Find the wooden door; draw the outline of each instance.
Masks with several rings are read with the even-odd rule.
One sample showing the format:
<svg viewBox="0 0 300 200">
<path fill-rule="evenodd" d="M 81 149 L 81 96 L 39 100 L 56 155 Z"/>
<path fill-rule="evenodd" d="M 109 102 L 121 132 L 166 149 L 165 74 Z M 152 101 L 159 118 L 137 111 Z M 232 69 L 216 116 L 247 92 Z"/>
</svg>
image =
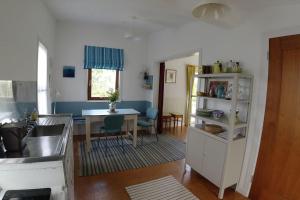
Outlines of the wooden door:
<svg viewBox="0 0 300 200">
<path fill-rule="evenodd" d="M 250 195 L 251 199 L 256 200 L 296 200 L 300 199 L 300 35 L 270 39 L 269 46 L 270 55 L 269 58 L 269 72 L 268 85 L 267 102 L 260 150 L 254 178 Z"/>
</svg>

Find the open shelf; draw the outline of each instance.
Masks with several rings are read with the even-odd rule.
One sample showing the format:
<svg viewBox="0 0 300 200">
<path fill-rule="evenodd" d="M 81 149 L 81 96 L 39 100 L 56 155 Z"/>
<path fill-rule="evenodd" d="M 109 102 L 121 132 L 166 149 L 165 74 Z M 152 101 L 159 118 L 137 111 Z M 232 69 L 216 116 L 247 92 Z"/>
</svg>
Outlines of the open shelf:
<svg viewBox="0 0 300 200">
<path fill-rule="evenodd" d="M 227 117 L 222 117 L 224 118 L 220 119 L 219 120 L 212 117 L 204 117 L 193 114 L 191 114 L 191 117 L 193 117 L 197 119 L 202 120 L 209 123 L 218 125 L 228 129 L 229 127 L 230 129 L 229 125 L 229 122 Z M 236 124 L 234 128 L 235 129 L 243 128 L 247 127 L 247 123 L 242 122 L 237 124 Z"/>
<path fill-rule="evenodd" d="M 191 125 L 191 127 L 198 131 L 200 133 L 204 134 L 208 136 L 224 143 L 227 143 L 231 140 L 228 140 L 228 132 L 226 131 L 216 134 L 211 133 L 206 131 L 203 129 L 202 130 L 202 125 L 200 124 L 193 124 L 195 125 Z M 233 139 L 233 141 L 238 140 L 246 137 L 239 135 Z"/>
<path fill-rule="evenodd" d="M 232 102 L 231 98 L 230 100 L 226 99 L 213 97 L 199 96 L 201 98 L 207 100 L 215 101 L 222 102 L 231 103 Z"/>
<path fill-rule="evenodd" d="M 218 136 L 218 134 L 213 134 L 206 131 L 202 129 L 201 130 L 201 125 L 197 125 L 197 124 L 195 125 L 191 125 L 190 127 L 194 128 L 196 131 L 202 134 L 204 134 L 208 136 L 224 143 L 225 143 L 229 142 L 227 140 L 223 138 Z"/>
<path fill-rule="evenodd" d="M 195 75 L 195 77 L 200 78 L 231 78 L 229 79 L 234 78 L 252 78 L 252 76 L 247 74 L 239 73 L 215 73 L 210 74 L 199 74 Z"/>
<path fill-rule="evenodd" d="M 214 124 L 221 126 L 225 128 L 229 128 L 229 123 L 227 118 L 225 117 L 219 120 L 215 119 L 212 117 L 204 117 L 193 114 L 191 116 L 197 119 L 202 120 L 209 123 Z"/>
<path fill-rule="evenodd" d="M 232 103 L 232 99 L 226 99 L 213 97 L 201 96 L 197 96 L 193 95 L 192 97 L 194 98 L 198 98 L 197 97 L 202 99 L 207 100 L 219 102 L 230 103 Z M 237 102 L 240 103 L 249 103 L 251 102 L 247 99 L 238 99 Z"/>
<path fill-rule="evenodd" d="M 252 92 L 253 76 L 241 73 L 218 73 L 214 74 L 198 74 L 194 76 L 195 82 L 197 83 L 196 92 L 192 98 L 192 114 L 190 115 L 192 124 L 188 127 L 187 148 L 186 159 L 188 164 L 199 173 L 220 188 L 219 197 L 223 197 L 224 188 L 237 184 L 240 176 L 244 158 L 244 154 L 246 147 L 246 142 L 248 135 L 248 129 L 251 107 Z M 220 110 L 224 112 L 224 116 L 220 119 L 213 118 L 213 115 L 205 110 Z M 218 94 L 218 90 L 220 96 L 220 92 L 225 93 L 221 95 L 223 97 L 231 97 L 231 99 L 218 98 L 214 95 L 210 96 L 207 94 Z M 210 123 L 222 127 L 222 129 L 206 127 Z M 225 88 L 221 90 L 216 89 L 221 85 Z M 193 84 L 189 91 L 195 91 Z M 206 96 L 195 96 L 197 95 L 208 95 Z M 208 170 L 204 170 L 203 166 Z M 213 133 L 220 131 L 220 133 Z M 240 123 L 234 123 L 240 121 Z"/>
</svg>

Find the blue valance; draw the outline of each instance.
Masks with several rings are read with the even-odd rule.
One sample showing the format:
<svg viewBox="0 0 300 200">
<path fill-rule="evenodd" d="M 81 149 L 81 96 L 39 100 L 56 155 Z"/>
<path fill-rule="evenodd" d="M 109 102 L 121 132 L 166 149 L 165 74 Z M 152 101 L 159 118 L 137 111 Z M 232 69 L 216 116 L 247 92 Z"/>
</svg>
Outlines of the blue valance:
<svg viewBox="0 0 300 200">
<path fill-rule="evenodd" d="M 123 71 L 124 67 L 124 50 L 122 49 L 109 48 L 103 47 L 89 46 L 85 46 L 84 51 L 84 68 L 87 69 L 103 69 L 116 70 Z"/>
</svg>

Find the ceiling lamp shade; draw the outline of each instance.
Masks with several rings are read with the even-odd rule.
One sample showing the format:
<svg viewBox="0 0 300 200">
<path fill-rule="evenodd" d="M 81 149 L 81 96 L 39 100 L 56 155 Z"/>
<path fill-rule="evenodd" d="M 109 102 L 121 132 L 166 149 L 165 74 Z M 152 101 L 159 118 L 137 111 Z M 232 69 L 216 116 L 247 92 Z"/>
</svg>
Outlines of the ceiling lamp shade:
<svg viewBox="0 0 300 200">
<path fill-rule="evenodd" d="M 136 34 L 134 30 L 134 24 L 137 22 L 138 18 L 137 16 L 132 16 L 130 19 L 129 28 L 130 30 L 126 32 L 125 33 L 123 37 L 126 39 L 136 41 L 140 41 L 141 39 L 141 37 Z"/>
<path fill-rule="evenodd" d="M 203 3 L 195 7 L 192 12 L 193 16 L 200 19 L 214 20 L 218 20 L 226 15 L 229 11 L 230 10 L 228 6 L 224 4 L 215 2 L 213 3 Z"/>
</svg>

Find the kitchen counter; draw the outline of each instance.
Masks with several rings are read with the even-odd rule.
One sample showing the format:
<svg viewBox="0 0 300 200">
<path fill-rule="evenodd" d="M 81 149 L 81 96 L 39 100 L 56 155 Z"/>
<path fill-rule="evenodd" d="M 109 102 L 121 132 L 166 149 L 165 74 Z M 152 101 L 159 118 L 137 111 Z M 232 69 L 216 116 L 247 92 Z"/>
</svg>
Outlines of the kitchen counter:
<svg viewBox="0 0 300 200">
<path fill-rule="evenodd" d="M 64 157 L 66 149 L 68 138 L 70 133 L 70 129 L 72 126 L 72 117 L 69 115 L 43 115 L 45 116 L 40 116 L 36 122 L 37 126 L 47 126 L 54 125 L 65 124 L 63 129 L 62 134 L 57 134 L 53 136 L 29 137 L 26 141 L 26 146 L 23 151 L 23 154 L 18 156 L 14 156 L 14 158 L 0 158 L 0 164 L 29 163 L 38 162 L 53 161 L 60 160 Z"/>
<path fill-rule="evenodd" d="M 0 188 L 0 199 L 3 199 L 4 195 L 6 191 Z"/>
</svg>

